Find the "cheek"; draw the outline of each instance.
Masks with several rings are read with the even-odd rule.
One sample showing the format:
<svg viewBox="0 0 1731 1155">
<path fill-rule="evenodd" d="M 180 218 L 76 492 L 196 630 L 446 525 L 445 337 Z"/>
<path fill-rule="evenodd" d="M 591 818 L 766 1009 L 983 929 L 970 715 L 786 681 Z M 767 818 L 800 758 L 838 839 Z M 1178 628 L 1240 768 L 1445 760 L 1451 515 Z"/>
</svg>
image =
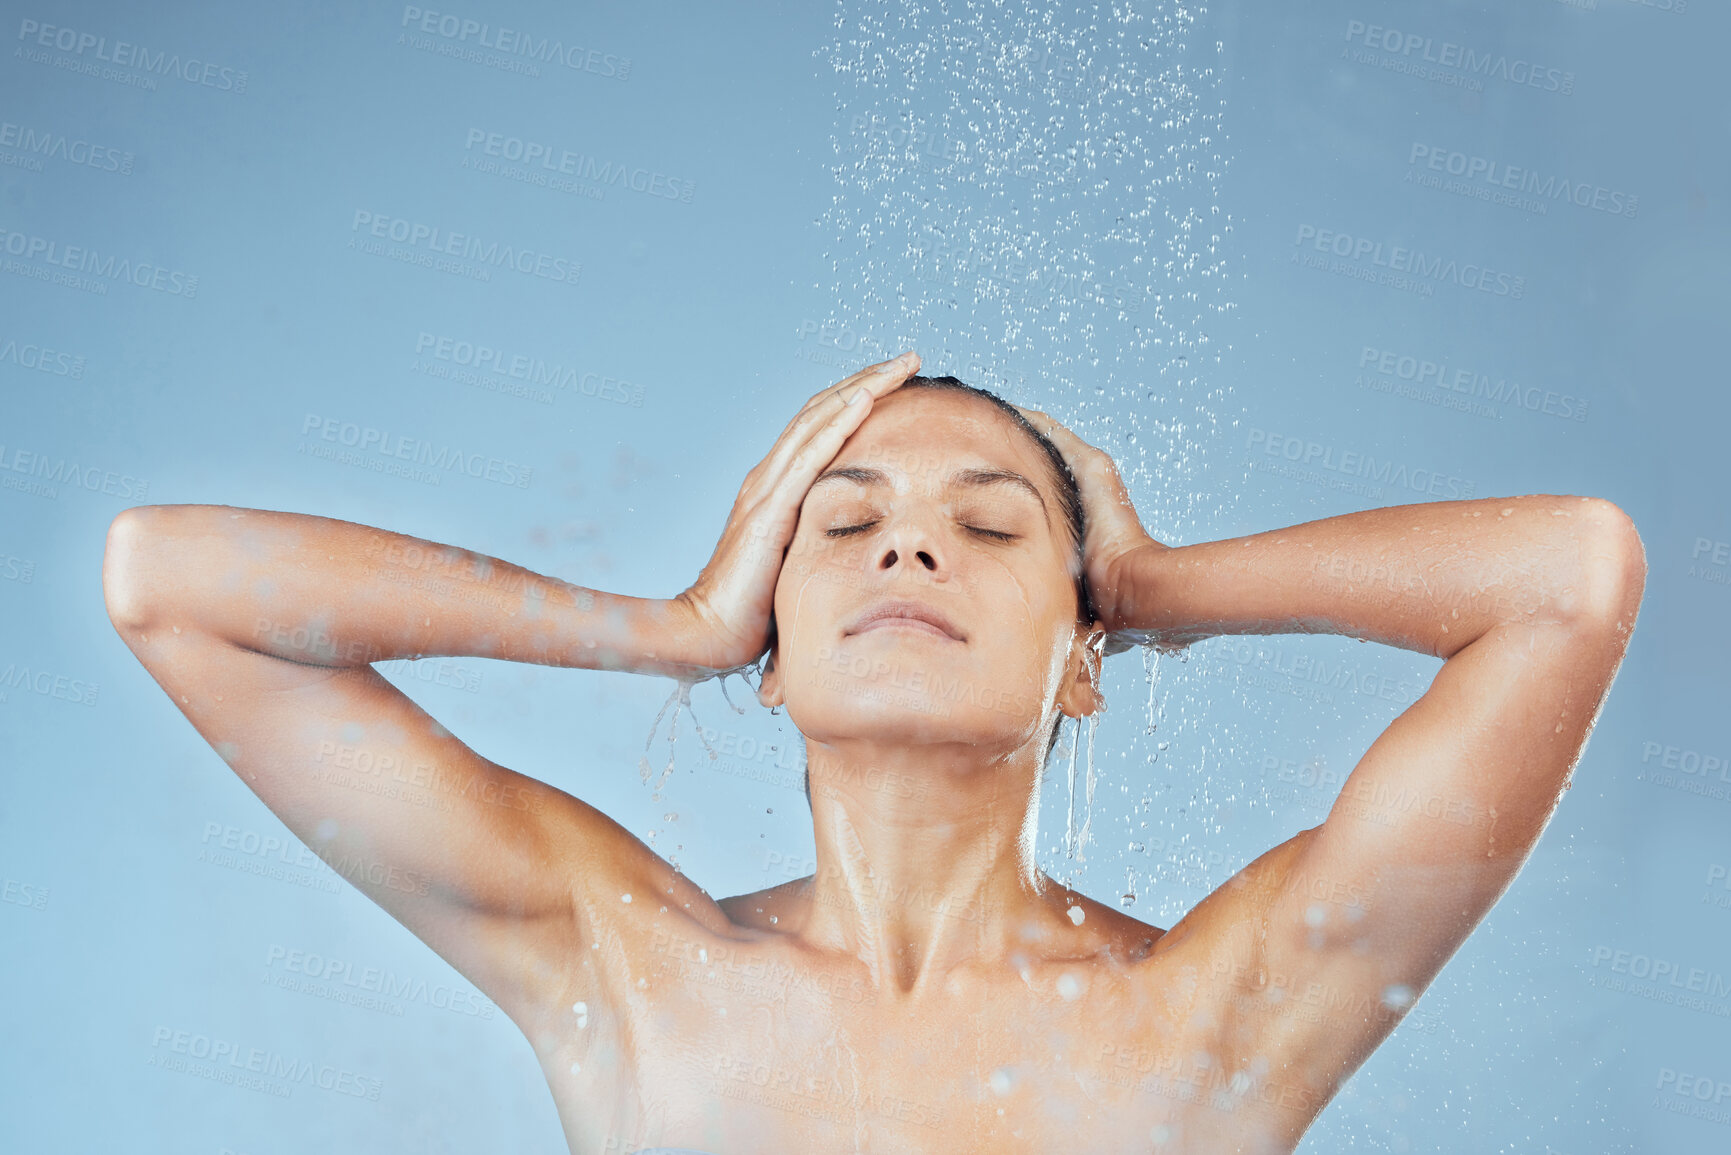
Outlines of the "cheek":
<svg viewBox="0 0 1731 1155">
<path fill-rule="evenodd" d="M 982 560 L 994 575 L 993 585 L 1004 592 L 998 598 L 1000 608 L 993 613 L 990 646 L 998 668 L 1037 683 L 1033 691 L 1042 703 L 1062 677 L 1068 654 L 1069 633 L 1057 625 L 1060 620 L 1066 624 L 1071 614 L 1046 595 L 1044 584 L 1019 576 L 1015 568 L 989 555 Z"/>
<path fill-rule="evenodd" d="M 857 538 L 828 539 L 810 523 L 802 523 L 781 562 L 776 599 L 779 610 L 783 589 L 797 590 L 809 577 L 818 576 L 830 583 L 840 585 L 857 584 L 857 576 L 864 566 L 865 544 Z"/>
<path fill-rule="evenodd" d="M 824 657 L 814 648 L 825 635 L 820 623 L 833 619 L 847 571 L 835 564 L 835 551 L 830 547 L 816 551 L 790 552 L 781 569 L 774 598 L 778 643 L 784 663 L 810 664 Z"/>
</svg>

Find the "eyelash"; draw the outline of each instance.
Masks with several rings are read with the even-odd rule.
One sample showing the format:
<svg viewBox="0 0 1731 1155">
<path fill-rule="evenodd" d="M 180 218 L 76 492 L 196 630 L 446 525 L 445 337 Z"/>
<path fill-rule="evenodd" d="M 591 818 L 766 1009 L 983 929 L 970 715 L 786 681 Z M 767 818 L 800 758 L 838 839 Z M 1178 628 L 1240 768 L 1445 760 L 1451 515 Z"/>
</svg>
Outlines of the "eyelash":
<svg viewBox="0 0 1731 1155">
<path fill-rule="evenodd" d="M 867 531 L 878 523 L 875 520 L 853 526 L 834 528 L 825 531 L 826 536 L 832 538 L 843 538 Z M 990 530 L 979 527 L 964 525 L 963 528 L 997 542 L 1006 543 L 1017 540 L 1019 535 Z"/>
</svg>

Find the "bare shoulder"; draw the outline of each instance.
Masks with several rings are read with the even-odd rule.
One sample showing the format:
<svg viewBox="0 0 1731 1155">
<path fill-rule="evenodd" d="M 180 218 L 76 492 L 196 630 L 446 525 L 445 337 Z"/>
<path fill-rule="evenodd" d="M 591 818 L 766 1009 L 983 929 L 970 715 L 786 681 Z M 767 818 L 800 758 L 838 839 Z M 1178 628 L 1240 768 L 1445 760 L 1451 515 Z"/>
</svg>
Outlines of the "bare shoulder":
<svg viewBox="0 0 1731 1155">
<path fill-rule="evenodd" d="M 1261 939 L 1268 910 L 1280 896 L 1303 882 L 1295 868 L 1314 830 L 1307 830 L 1262 854 L 1201 900 L 1158 939 L 1149 957 L 1150 963 L 1164 965 L 1182 958 L 1206 966 L 1215 977 L 1232 981 L 1241 980 L 1261 955 Z"/>
<path fill-rule="evenodd" d="M 784 930 L 801 922 L 810 905 L 810 877 L 792 880 L 773 887 L 720 899 L 716 905 L 731 924 L 739 927 L 765 931 Z"/>
<path fill-rule="evenodd" d="M 1167 932 L 1161 928 L 1136 918 L 1119 909 L 1055 882 L 1049 893 L 1049 898 L 1062 915 L 1080 934 L 1072 941 L 1090 955 L 1122 965 L 1139 964 L 1151 956 Z"/>
</svg>

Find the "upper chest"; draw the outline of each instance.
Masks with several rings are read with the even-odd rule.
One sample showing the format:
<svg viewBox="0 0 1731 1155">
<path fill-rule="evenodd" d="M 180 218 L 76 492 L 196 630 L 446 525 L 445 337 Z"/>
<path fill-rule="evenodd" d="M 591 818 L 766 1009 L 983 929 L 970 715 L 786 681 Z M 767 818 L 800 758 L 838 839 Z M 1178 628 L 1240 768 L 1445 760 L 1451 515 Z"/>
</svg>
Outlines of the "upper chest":
<svg viewBox="0 0 1731 1155">
<path fill-rule="evenodd" d="M 774 1143 L 872 1151 L 922 1151 L 959 1143 L 955 1150 L 983 1149 L 986 1136 L 998 1137 L 997 1150 L 1047 1150 L 1088 1136 L 1090 1150 L 1127 1142 L 1143 1145 L 1157 1127 L 1196 1129 L 1198 1102 L 1232 1089 L 1230 1062 L 1217 1048 L 1225 983 L 1204 961 L 1179 951 L 1129 967 L 1089 960 L 1031 963 L 1005 974 L 959 967 L 909 998 L 891 994 L 856 960 L 826 961 L 770 940 L 733 941 L 695 929 L 664 925 L 613 957 L 593 950 L 589 982 L 595 996 L 541 1052 L 563 1114 L 607 1121 L 609 1132 L 718 1150 L 775 1148 Z M 1253 1101 L 1230 1117 L 1243 1124 Z"/>
</svg>

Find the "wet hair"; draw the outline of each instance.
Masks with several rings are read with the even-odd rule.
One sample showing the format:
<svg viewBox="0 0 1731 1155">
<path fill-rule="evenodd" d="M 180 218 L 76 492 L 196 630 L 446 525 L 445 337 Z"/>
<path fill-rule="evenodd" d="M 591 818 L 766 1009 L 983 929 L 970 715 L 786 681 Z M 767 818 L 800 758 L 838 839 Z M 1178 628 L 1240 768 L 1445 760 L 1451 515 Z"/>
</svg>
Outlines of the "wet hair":
<svg viewBox="0 0 1731 1155">
<path fill-rule="evenodd" d="M 1083 568 L 1086 527 L 1084 508 L 1079 484 L 1056 444 L 1042 433 L 1012 404 L 992 391 L 971 385 L 949 375 L 932 377 L 916 375 L 907 379 L 897 391 L 914 388 L 964 393 L 986 400 L 1009 418 L 1014 425 L 1032 439 L 1044 455 L 1050 480 L 1058 496 L 1059 510 L 1074 558 L 1074 581 L 1078 623 L 1090 627 L 1095 619 L 1095 610 Z M 1064 718 L 1061 714 L 1054 723 L 1042 761 L 1048 760 L 1057 744 Z M 808 807 L 811 803 L 809 770 L 803 775 Z"/>
</svg>

